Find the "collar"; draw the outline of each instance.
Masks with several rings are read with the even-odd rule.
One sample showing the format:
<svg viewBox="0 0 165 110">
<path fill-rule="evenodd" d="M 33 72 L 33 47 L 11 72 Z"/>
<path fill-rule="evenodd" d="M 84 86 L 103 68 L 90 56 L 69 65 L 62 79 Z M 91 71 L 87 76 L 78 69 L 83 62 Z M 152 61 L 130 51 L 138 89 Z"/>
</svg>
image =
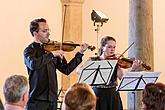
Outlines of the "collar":
<svg viewBox="0 0 165 110">
<path fill-rule="evenodd" d="M 105 59 L 105 57 L 103 53 L 100 57 L 100 59 Z"/>
<path fill-rule="evenodd" d="M 32 46 L 35 47 L 39 48 L 43 48 L 43 44 L 35 42 L 32 42 Z"/>
</svg>

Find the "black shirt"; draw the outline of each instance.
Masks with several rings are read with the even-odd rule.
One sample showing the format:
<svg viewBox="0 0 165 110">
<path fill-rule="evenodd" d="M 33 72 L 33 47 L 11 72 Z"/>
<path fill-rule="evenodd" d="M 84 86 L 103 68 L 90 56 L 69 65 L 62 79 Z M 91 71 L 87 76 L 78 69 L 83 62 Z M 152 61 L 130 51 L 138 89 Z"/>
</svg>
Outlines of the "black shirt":
<svg viewBox="0 0 165 110">
<path fill-rule="evenodd" d="M 58 89 L 57 78 L 56 69 L 65 74 L 68 75 L 82 62 L 82 56 L 84 55 L 78 52 L 72 60 L 68 63 L 64 57 L 62 60 L 58 57 L 54 57 L 52 53 L 45 53 L 45 51 L 43 47 L 38 43 L 32 42 L 29 46 L 25 48 L 24 53 L 24 62 L 27 68 L 27 69 L 29 76 L 29 83 L 30 87 L 29 94 L 29 98 L 28 102 L 30 102 L 36 100 L 40 100 L 53 102 L 57 100 L 57 95 Z"/>
</svg>

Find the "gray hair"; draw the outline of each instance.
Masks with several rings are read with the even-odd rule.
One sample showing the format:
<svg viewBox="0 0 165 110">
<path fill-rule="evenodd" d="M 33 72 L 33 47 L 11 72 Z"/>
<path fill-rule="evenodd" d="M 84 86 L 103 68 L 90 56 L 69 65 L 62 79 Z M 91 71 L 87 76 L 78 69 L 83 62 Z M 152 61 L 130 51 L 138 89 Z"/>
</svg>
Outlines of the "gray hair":
<svg viewBox="0 0 165 110">
<path fill-rule="evenodd" d="M 5 97 L 5 99 L 7 102 L 14 103 L 18 102 L 20 99 L 25 93 L 28 87 L 28 82 L 26 77 L 21 75 L 15 75 L 8 77 L 5 82 L 3 88 L 3 93 Z"/>
</svg>

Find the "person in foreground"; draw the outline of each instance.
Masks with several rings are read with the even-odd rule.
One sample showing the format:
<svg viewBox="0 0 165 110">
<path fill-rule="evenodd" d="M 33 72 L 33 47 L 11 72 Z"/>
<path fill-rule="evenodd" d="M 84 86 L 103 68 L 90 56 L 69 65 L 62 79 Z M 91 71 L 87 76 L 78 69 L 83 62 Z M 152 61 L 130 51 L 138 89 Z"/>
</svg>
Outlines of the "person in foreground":
<svg viewBox="0 0 165 110">
<path fill-rule="evenodd" d="M 120 96 L 119 92 L 117 90 L 116 92 L 117 82 L 117 78 L 121 79 L 124 73 L 123 69 L 117 64 L 115 68 L 110 81 L 108 85 L 99 85 L 93 86 L 93 89 L 98 99 L 97 98 L 96 110 L 123 110 L 122 102 Z M 99 50 L 99 59 L 104 60 L 109 59 L 109 57 L 116 57 L 115 48 L 116 50 L 116 42 L 115 38 L 114 38 L 110 36 L 106 36 L 101 39 L 101 46 Z M 138 68 L 142 62 L 139 60 L 134 60 L 132 65 L 131 70 L 132 71 Z"/>
<path fill-rule="evenodd" d="M 146 85 L 143 91 L 142 98 L 143 98 L 142 101 L 144 105 L 144 110 L 165 110 L 165 85 L 162 83 L 150 83 L 146 84 Z"/>
<path fill-rule="evenodd" d="M 69 88 L 65 94 L 63 103 L 62 108 L 62 110 L 95 110 L 96 104 L 96 97 L 93 91 L 89 85 L 85 83 L 76 83 L 71 87 Z"/>
<path fill-rule="evenodd" d="M 21 75 L 15 75 L 8 77 L 5 82 L 3 88 L 3 93 L 5 97 L 5 102 L 4 109 L 7 110 L 25 110 L 26 102 L 27 104 L 28 94 L 28 82 L 26 77 Z"/>
<path fill-rule="evenodd" d="M 64 56 L 64 51 L 62 50 L 51 51 L 45 52 L 45 47 L 44 49 L 43 44 L 48 43 L 50 34 L 49 31 L 50 30 L 46 20 L 44 18 L 40 18 L 38 19 L 34 19 L 30 24 L 30 31 L 32 35 L 32 39 L 33 39 L 32 43 L 25 48 L 24 53 L 24 62 L 27 68 L 28 73 L 29 77 L 29 87 L 30 85 L 29 96 L 28 101 L 26 109 L 29 110 L 56 110 L 57 108 L 57 94 L 58 90 L 57 77 L 56 71 L 57 69 L 61 72 L 67 75 L 68 75 L 82 62 L 82 58 L 83 54 L 86 50 L 88 48 L 88 44 L 85 43 L 80 45 L 80 49 L 76 54 L 74 58 L 69 62 L 67 62 Z"/>
</svg>

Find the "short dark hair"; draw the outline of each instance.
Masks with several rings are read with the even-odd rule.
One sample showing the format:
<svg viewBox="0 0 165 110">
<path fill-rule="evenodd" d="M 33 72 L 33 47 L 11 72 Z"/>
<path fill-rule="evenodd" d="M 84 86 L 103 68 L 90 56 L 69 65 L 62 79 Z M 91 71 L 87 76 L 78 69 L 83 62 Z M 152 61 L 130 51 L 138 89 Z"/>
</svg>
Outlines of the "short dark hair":
<svg viewBox="0 0 165 110">
<path fill-rule="evenodd" d="M 46 22 L 44 23 L 48 22 L 45 20 L 47 19 L 41 18 L 37 19 L 33 19 L 35 20 L 31 21 L 30 26 L 30 31 L 32 35 L 33 36 L 34 36 L 33 33 L 34 31 L 38 32 L 39 28 L 39 23 L 42 22 Z"/>
<path fill-rule="evenodd" d="M 106 36 L 102 38 L 100 43 L 99 54 L 100 56 L 103 52 L 102 47 L 104 47 L 107 43 L 107 42 L 111 40 L 116 42 L 115 38 L 110 36 Z"/>
<path fill-rule="evenodd" d="M 143 91 L 143 98 L 142 100 L 145 106 L 145 110 L 164 110 L 165 104 L 165 85 L 162 83 L 148 83 L 147 85 L 146 83 L 145 89 Z"/>
<path fill-rule="evenodd" d="M 28 82 L 26 77 L 21 75 L 14 75 L 9 77 L 8 77 L 5 82 L 3 87 L 3 91 L 5 98 L 6 101 L 11 103 L 15 103 L 19 101 L 20 101 L 20 99 L 26 91 L 28 88 Z"/>
</svg>

